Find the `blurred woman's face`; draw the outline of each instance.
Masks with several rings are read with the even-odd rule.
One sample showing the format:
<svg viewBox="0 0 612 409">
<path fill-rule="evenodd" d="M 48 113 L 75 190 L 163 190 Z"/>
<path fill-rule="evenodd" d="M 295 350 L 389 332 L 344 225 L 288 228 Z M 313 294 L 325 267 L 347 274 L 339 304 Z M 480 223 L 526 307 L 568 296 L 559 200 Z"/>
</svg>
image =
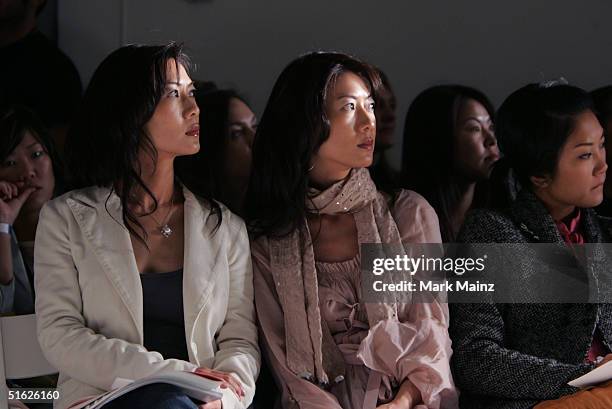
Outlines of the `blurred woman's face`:
<svg viewBox="0 0 612 409">
<path fill-rule="evenodd" d="M 195 154 L 200 150 L 199 135 L 199 110 L 194 97 L 195 89 L 192 81 L 181 64 L 176 64 L 174 60 L 168 60 L 166 70 L 166 80 L 165 89 L 161 99 L 155 109 L 153 116 L 145 125 L 145 130 L 150 137 L 157 151 L 159 157 L 168 156 L 172 157 Z"/>
<path fill-rule="evenodd" d="M 603 189 L 607 171 L 605 140 L 602 128 L 593 112 L 587 111 L 577 116 L 575 128 L 563 146 L 558 156 L 557 166 L 553 176 L 542 186 L 535 186 L 536 193 L 549 204 L 557 207 L 564 206 L 569 207 L 573 206 L 588 208 L 599 205 L 603 199 Z"/>
<path fill-rule="evenodd" d="M 606 162 L 612 161 L 612 118 L 608 118 L 604 125 L 604 131 L 606 154 Z M 604 193 L 605 197 L 612 198 L 612 183 L 611 178 L 607 178 L 606 182 L 604 186 Z"/>
<path fill-rule="evenodd" d="M 325 105 L 326 115 L 329 121 L 330 127 L 329 137 L 321 146 L 313 159 L 314 166 L 336 172 L 350 171 L 351 168 L 369 167 L 372 163 L 376 131 L 376 121 L 374 111 L 374 101 L 368 87 L 362 78 L 351 72 L 345 72 L 338 77 L 334 85 L 329 91 Z"/>
<path fill-rule="evenodd" d="M 251 150 L 257 125 L 257 120 L 255 115 L 249 107 L 244 102 L 237 98 L 231 98 L 229 102 L 228 111 L 228 125 L 225 148 L 225 157 L 226 175 L 240 183 L 247 183 L 249 178 L 251 165 L 252 154 Z"/>
<path fill-rule="evenodd" d="M 459 107 L 455 124 L 455 138 L 454 161 L 455 169 L 467 180 L 476 182 L 490 177 L 494 164 L 499 160 L 500 154 L 494 132 L 492 119 L 484 106 L 474 99 L 466 99 Z"/>
<path fill-rule="evenodd" d="M 396 98 L 392 91 L 386 87 L 382 86 L 380 91 L 375 109 L 376 123 L 376 146 L 377 150 L 384 150 L 390 148 L 393 144 L 393 135 L 396 125 L 396 117 L 395 113 L 396 107 Z"/>
<path fill-rule="evenodd" d="M 27 130 L 22 140 L 12 152 L 4 159 L 0 165 L 0 180 L 15 184 L 20 192 L 29 187 L 34 187 L 36 190 L 30 194 L 24 205 L 23 209 L 34 210 L 40 210 L 45 203 L 52 198 L 55 187 L 55 180 L 52 163 L 49 155 L 40 142 Z"/>
</svg>

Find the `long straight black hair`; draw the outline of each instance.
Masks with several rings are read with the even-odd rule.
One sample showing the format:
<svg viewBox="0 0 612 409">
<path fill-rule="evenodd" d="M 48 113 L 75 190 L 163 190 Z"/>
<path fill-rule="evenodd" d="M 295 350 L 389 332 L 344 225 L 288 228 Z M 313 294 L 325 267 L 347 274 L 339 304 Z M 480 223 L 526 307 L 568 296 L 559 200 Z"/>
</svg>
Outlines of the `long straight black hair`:
<svg viewBox="0 0 612 409">
<path fill-rule="evenodd" d="M 135 214 L 127 206 L 129 196 L 137 186 L 141 188 L 154 200 L 153 213 L 158 205 L 157 200 L 141 178 L 142 165 L 137 156 L 142 148 L 156 162 L 157 152 L 150 137 L 144 130 L 144 126 L 151 118 L 165 90 L 167 62 L 172 61 L 189 71 L 191 61 L 184 53 L 181 44 L 171 43 L 157 46 L 131 45 L 120 48 L 109 55 L 96 70 L 85 93 L 81 108 L 68 134 L 65 151 L 72 189 L 94 186 L 109 187 L 116 191 L 121 200 L 123 221 L 128 230 L 143 242 L 147 235 Z M 208 201 L 220 220 L 221 213 L 218 204 L 211 199 L 207 192 L 191 189 L 199 196 Z M 130 226 L 136 225 L 142 232 L 142 236 Z M 179 171 L 174 173 L 180 182 L 181 176 Z"/>
<path fill-rule="evenodd" d="M 289 64 L 280 75 L 275 84 L 257 129 L 253 149 L 253 158 L 251 176 L 246 198 L 246 216 L 250 232 L 254 236 L 282 237 L 303 226 L 307 215 L 306 202 L 309 180 L 308 172 L 312 157 L 329 136 L 330 124 L 325 112 L 326 97 L 338 77 L 345 72 L 351 72 L 362 78 L 370 89 L 375 101 L 381 81 L 379 75 L 372 66 L 346 54 L 331 52 L 313 52 L 298 58 Z"/>
<path fill-rule="evenodd" d="M 425 197 L 436 211 L 440 222 L 441 233 L 444 243 L 455 240 L 451 222 L 451 214 L 461 197 L 456 172 L 453 165 L 453 153 L 455 149 L 455 141 L 454 134 L 458 112 L 462 103 L 470 98 L 483 105 L 490 117 L 494 119 L 495 111 L 493 105 L 483 93 L 473 88 L 459 85 L 441 85 L 426 89 L 416 97 L 410 106 L 405 119 L 402 154 L 401 187 L 414 190 Z M 486 197 L 481 182 L 474 200 L 479 201 L 479 195 Z"/>
</svg>

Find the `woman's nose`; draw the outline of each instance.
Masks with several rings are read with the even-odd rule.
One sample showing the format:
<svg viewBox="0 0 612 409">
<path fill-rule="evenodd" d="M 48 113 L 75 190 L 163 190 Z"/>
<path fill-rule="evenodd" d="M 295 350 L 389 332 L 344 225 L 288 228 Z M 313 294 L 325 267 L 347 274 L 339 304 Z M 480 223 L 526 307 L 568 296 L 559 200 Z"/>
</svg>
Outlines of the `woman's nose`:
<svg viewBox="0 0 612 409">
<path fill-rule="evenodd" d="M 22 164 L 20 171 L 20 178 L 22 181 L 26 181 L 31 179 L 35 177 L 36 175 L 35 169 L 29 161 L 27 161 Z"/>
<path fill-rule="evenodd" d="M 194 98 L 188 98 L 187 100 L 187 104 L 185 108 L 185 117 L 189 118 L 193 116 L 199 116 L 200 114 L 200 110 Z"/>
<path fill-rule="evenodd" d="M 363 130 L 376 129 L 376 121 L 375 116 L 373 112 L 368 112 L 367 110 L 363 109 L 361 111 L 361 116 L 359 124 L 361 129 Z"/>
</svg>

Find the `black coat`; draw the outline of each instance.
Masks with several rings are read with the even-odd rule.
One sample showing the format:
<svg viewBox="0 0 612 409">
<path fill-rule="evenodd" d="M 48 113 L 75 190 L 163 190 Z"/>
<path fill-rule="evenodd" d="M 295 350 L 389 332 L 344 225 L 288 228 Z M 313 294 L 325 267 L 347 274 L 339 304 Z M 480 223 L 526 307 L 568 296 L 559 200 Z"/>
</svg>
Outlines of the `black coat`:
<svg viewBox="0 0 612 409">
<path fill-rule="evenodd" d="M 592 370 L 594 366 L 584 362 L 591 344 L 596 326 L 601 331 L 604 343 L 609 349 L 612 345 L 612 304 L 451 304 L 450 332 L 454 353 L 451 363 L 454 379 L 461 392 L 460 407 L 467 409 L 522 409 L 531 408 L 540 401 L 554 399 L 577 392 L 566 383 Z M 460 243 L 564 243 L 549 212 L 531 191 L 523 190 L 512 205 L 506 211 L 477 210 L 469 214 L 458 237 Z M 612 222 L 608 219 L 597 216 L 592 209 L 581 209 L 581 230 L 586 243 L 610 242 Z M 529 258 L 516 261 L 518 269 L 529 270 Z M 537 275 L 537 266 L 533 266 L 533 273 Z"/>
</svg>

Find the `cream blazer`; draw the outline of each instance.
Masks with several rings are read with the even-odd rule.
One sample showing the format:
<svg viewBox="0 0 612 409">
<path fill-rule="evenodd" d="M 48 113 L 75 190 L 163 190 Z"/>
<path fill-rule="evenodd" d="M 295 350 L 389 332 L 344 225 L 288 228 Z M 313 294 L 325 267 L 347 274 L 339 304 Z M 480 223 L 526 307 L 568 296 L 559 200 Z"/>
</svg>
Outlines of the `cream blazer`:
<svg viewBox="0 0 612 409">
<path fill-rule="evenodd" d="M 61 396 L 55 407 L 66 408 L 77 400 L 109 390 L 116 378 L 138 379 L 165 370 L 192 370 L 198 367 L 206 367 L 234 374 L 242 383 L 246 396 L 240 401 L 229 389 L 225 389 L 222 401 L 224 409 L 246 408 L 253 398 L 260 361 L 254 312 L 251 259 L 248 237 L 243 221 L 222 205 L 223 220 L 218 230 L 213 233 L 216 220 L 209 207 L 184 188 L 184 234 L 183 297 L 185 326 L 189 362 L 173 359 L 165 359 L 157 352 L 149 352 L 143 345 L 143 301 L 142 288 L 129 234 L 122 221 L 120 198 L 107 188 L 92 187 L 70 192 L 49 202 L 41 212 L 35 242 L 35 268 L 36 310 L 39 342 L 46 357 L 60 372 L 58 387 Z"/>
</svg>

